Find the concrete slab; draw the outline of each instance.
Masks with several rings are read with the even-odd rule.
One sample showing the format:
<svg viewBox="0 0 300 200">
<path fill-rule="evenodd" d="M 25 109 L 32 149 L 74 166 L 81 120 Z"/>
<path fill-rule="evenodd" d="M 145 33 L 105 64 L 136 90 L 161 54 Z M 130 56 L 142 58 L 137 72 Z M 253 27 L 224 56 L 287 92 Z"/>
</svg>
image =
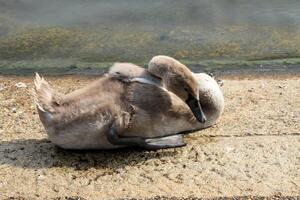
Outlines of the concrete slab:
<svg viewBox="0 0 300 200">
<path fill-rule="evenodd" d="M 6 78 L 0 77 L 1 82 L 0 105 L 2 109 L 0 116 L 0 199 L 11 197 L 30 199 L 42 199 L 71 197 L 92 199 L 153 198 L 159 199 L 161 195 L 166 199 L 180 199 L 193 196 L 203 198 L 243 196 L 249 197 L 290 198 L 297 199 L 300 195 L 300 117 L 299 113 L 300 103 L 298 94 L 300 90 L 300 78 L 294 78 L 281 80 L 277 79 L 239 80 L 226 80 L 223 89 L 225 95 L 226 107 L 223 117 L 217 125 L 211 128 L 186 136 L 187 147 L 156 151 L 143 151 L 135 149 L 125 149 L 110 151 L 67 151 L 58 148 L 46 140 L 34 107 L 30 100 L 31 78 L 18 77 Z M 61 77 L 49 79 L 61 90 L 73 89 L 89 82 L 88 78 Z M 15 88 L 17 82 L 24 82 L 28 88 Z"/>
</svg>

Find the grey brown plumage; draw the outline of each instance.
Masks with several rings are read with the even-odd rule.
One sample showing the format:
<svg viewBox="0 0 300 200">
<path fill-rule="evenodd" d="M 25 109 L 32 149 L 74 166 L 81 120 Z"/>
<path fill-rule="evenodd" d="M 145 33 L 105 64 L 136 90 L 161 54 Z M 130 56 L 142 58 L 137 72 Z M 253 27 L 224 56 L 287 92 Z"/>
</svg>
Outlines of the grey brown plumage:
<svg viewBox="0 0 300 200">
<path fill-rule="evenodd" d="M 35 94 L 37 107 L 39 111 L 40 118 L 45 128 L 50 140 L 57 145 L 64 148 L 79 149 L 103 149 L 123 147 L 119 145 L 112 144 L 107 135 L 113 127 L 120 137 L 131 137 L 150 138 L 165 137 L 167 139 L 147 141 L 157 145 L 160 141 L 167 142 L 180 141 L 180 137 L 166 137 L 164 136 L 173 135 L 183 131 L 193 130 L 210 126 L 217 120 L 221 113 L 224 106 L 222 102 L 218 105 L 213 101 L 208 99 L 214 95 L 207 95 L 202 98 L 200 93 L 200 99 L 207 104 L 206 111 L 209 114 L 207 123 L 198 123 L 192 112 L 184 101 L 185 95 L 177 88 L 173 91 L 169 84 L 166 86 L 167 79 L 172 75 L 172 80 L 178 72 L 183 77 L 182 81 L 190 76 L 194 79 L 183 82 L 193 95 L 199 96 L 199 87 L 197 79 L 190 71 L 186 72 L 182 64 L 175 60 L 175 64 L 180 66 L 180 70 L 174 71 L 168 75 L 168 70 L 163 74 L 156 74 L 149 73 L 155 68 L 155 64 L 152 60 L 150 72 L 137 66 L 136 65 L 120 63 L 113 66 L 108 74 L 103 75 L 96 81 L 83 88 L 65 95 L 57 92 L 42 78 L 37 73 L 35 81 Z M 217 96 L 223 93 L 217 92 L 215 102 L 224 100 Z M 215 103 L 217 106 L 215 111 L 211 111 L 214 105 L 209 105 Z M 167 68 L 171 69 L 173 64 L 168 63 Z M 161 64 L 156 59 L 157 66 L 161 66 Z M 163 57 L 163 59 L 169 59 L 169 57 Z M 217 90 L 214 85 L 213 90 Z M 212 91 L 206 91 L 207 94 Z M 196 88 L 197 92 L 192 89 Z M 184 75 L 185 72 L 188 76 Z"/>
</svg>

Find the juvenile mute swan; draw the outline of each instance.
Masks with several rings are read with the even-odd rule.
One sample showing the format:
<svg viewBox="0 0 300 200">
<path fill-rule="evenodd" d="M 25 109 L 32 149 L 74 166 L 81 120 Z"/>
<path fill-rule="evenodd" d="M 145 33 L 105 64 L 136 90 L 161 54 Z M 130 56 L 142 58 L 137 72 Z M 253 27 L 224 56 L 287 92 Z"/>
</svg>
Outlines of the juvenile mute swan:
<svg viewBox="0 0 300 200">
<path fill-rule="evenodd" d="M 109 73 L 102 75 L 99 79 L 83 88 L 66 95 L 57 92 L 42 78 L 37 73 L 35 81 L 35 99 L 40 118 L 45 128 L 49 138 L 53 143 L 63 148 L 72 149 L 109 149 L 130 146 L 139 146 L 146 149 L 155 149 L 184 146 L 181 132 L 205 128 L 214 124 L 222 112 L 224 105 L 223 96 L 216 82 L 209 76 L 205 74 L 194 74 L 185 66 L 173 58 L 165 56 L 156 56 L 150 62 L 147 70 L 129 63 L 119 63 L 112 67 Z"/>
</svg>

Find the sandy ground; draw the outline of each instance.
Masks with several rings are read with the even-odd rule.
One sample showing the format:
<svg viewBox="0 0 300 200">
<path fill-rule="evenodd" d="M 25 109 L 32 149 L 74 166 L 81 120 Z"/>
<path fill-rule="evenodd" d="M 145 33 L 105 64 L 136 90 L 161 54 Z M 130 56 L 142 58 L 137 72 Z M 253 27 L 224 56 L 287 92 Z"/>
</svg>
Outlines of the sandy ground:
<svg viewBox="0 0 300 200">
<path fill-rule="evenodd" d="M 300 193 L 300 77 L 241 79 L 226 79 L 222 88 L 225 97 L 226 107 L 221 120 L 214 127 L 186 136 L 187 146 L 182 148 L 153 151 L 144 151 L 132 148 L 110 151 L 70 151 L 59 149 L 48 141 L 32 101 L 30 93 L 32 86 L 32 77 L 0 77 L 0 199 L 12 197 L 19 199 L 65 199 L 65 197 L 81 197 L 87 199 L 160 198 L 156 196 L 163 196 L 167 199 L 173 199 L 191 197 L 211 198 L 216 197 L 257 196 L 266 197 L 299 199 Z M 66 92 L 82 86 L 92 81 L 96 77 L 83 77 L 67 76 L 65 77 L 51 77 L 47 78 L 58 90 Z M 24 82 L 27 87 L 15 87 L 17 82 Z"/>
</svg>

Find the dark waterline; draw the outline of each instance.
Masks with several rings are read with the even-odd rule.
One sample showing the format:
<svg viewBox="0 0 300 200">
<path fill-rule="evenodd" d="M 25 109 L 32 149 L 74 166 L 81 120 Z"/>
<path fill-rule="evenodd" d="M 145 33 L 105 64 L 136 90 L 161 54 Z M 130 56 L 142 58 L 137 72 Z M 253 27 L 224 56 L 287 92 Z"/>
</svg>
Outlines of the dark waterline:
<svg viewBox="0 0 300 200">
<path fill-rule="evenodd" d="M 202 73 L 200 72 L 211 73 L 217 76 L 234 76 L 257 75 L 261 76 L 274 75 L 285 75 L 300 76 L 300 62 L 297 58 L 295 61 L 280 60 L 272 61 L 257 61 L 253 62 L 249 61 L 235 61 L 227 62 L 213 61 L 196 63 L 182 62 L 192 71 L 196 73 Z M 40 73 L 44 75 L 99 75 L 107 72 L 112 63 L 99 63 L 69 64 L 54 66 L 49 66 L 49 60 L 41 66 L 36 66 L 36 63 L 32 64 L 28 63 L 23 64 L 16 64 L 12 65 L 11 63 L 6 65 L 4 64 L 0 65 L 0 75 L 9 75 L 32 76 L 36 72 Z M 147 64 L 138 64 L 141 66 L 147 68 Z"/>
</svg>

